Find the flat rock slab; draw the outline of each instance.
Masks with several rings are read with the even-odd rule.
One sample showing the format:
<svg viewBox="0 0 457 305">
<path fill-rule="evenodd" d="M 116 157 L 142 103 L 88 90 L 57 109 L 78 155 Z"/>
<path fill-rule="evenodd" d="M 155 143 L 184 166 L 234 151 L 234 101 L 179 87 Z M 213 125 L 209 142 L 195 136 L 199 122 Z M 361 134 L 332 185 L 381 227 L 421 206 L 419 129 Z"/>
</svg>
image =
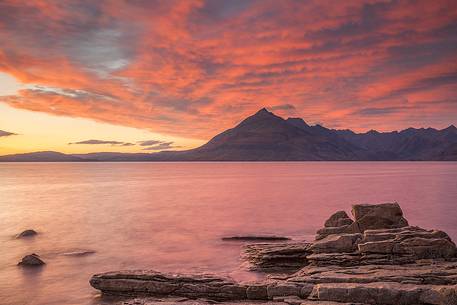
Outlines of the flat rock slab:
<svg viewBox="0 0 457 305">
<path fill-rule="evenodd" d="M 90 281 L 91 286 L 102 291 L 104 294 L 113 295 L 126 295 L 169 296 L 184 297 L 192 299 L 205 298 L 216 300 L 243 300 L 247 299 L 246 286 L 235 282 L 230 278 L 204 274 L 189 275 L 181 274 L 166 274 L 149 270 L 134 270 L 132 271 L 124 271 L 103 273 L 94 275 Z"/>
<path fill-rule="evenodd" d="M 402 265 L 367 265 L 347 267 L 335 266 L 315 267 L 317 266 L 308 266 L 302 269 L 287 280 L 288 281 L 298 283 L 360 283 L 383 282 L 390 282 L 405 283 L 421 285 L 457 285 L 457 262 L 437 261 L 425 261 L 414 264 Z"/>
<path fill-rule="evenodd" d="M 259 241 L 285 241 L 290 240 L 290 238 L 282 236 L 271 236 L 265 235 L 267 236 L 246 235 L 248 236 L 235 236 L 223 237 L 222 240 L 225 241 L 248 241 L 252 242 Z"/>
</svg>

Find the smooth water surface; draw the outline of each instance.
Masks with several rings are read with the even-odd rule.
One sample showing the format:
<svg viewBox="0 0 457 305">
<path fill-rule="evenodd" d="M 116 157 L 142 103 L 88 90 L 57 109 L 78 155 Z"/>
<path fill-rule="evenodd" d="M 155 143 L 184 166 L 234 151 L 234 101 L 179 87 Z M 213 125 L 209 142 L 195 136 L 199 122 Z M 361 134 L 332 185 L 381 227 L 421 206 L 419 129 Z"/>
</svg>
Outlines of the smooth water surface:
<svg viewBox="0 0 457 305">
<path fill-rule="evenodd" d="M 457 239 L 457 163 L 399 162 L 293 162 L 283 163 L 0 163 L 0 304 L 18 305 L 27 304 L 96 304 L 99 293 L 88 285 L 90 275 L 99 272 L 135 268 L 191 272 L 207 271 L 225 273 L 239 279 L 249 279 L 256 276 L 245 271 L 239 256 L 241 244 L 236 242 L 224 242 L 219 239 L 224 236 L 248 234 L 275 234 L 310 240 L 329 215 L 337 210 L 343 209 L 349 212 L 351 204 L 399 201 L 410 224 L 441 229 L 449 233 L 453 239 Z M 46 261 L 47 265 L 37 270 L 26 270 L 16 265 L 23 255 L 37 252 Z M 14 239 L 14 235 L 30 227 L 41 233 L 34 238 L 23 240 Z M 87 250 L 96 251 L 86 255 L 64 255 Z"/>
</svg>

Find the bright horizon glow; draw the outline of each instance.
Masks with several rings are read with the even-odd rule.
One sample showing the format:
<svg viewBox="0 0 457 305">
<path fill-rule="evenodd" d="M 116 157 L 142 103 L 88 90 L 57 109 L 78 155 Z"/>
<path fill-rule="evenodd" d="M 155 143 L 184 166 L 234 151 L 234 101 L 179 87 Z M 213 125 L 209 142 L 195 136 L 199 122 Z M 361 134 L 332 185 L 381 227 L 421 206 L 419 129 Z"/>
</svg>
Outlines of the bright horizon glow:
<svg viewBox="0 0 457 305">
<path fill-rule="evenodd" d="M 2 115 L 0 121 L 0 130 L 13 131 L 18 134 L 6 137 L 0 137 L 0 155 L 41 151 L 56 151 L 66 153 L 114 152 L 139 153 L 137 152 L 148 153 L 155 151 L 142 150 L 144 147 L 138 145 L 132 146 L 116 146 L 101 144 L 97 145 L 69 144 L 68 143 L 92 139 L 118 141 L 124 142 L 135 143 L 138 141 L 159 140 L 165 142 L 175 142 L 177 147 L 172 150 L 180 150 L 192 148 L 202 145 L 205 141 L 201 140 L 166 136 L 145 130 L 128 127 L 96 122 L 88 119 L 62 117 L 36 112 L 16 109 L 5 105 L 0 104 L 0 112 Z"/>
</svg>

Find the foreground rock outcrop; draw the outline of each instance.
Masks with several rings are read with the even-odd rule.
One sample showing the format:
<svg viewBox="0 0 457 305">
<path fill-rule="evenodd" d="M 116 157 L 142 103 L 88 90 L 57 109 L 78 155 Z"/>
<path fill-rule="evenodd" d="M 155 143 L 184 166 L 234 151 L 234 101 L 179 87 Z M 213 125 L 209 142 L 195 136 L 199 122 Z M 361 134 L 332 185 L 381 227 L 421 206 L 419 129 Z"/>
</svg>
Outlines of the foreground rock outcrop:
<svg viewBox="0 0 457 305">
<path fill-rule="evenodd" d="M 246 246 L 244 257 L 250 262 L 254 269 L 266 272 L 281 271 L 281 275 L 277 273 L 270 274 L 266 280 L 258 282 L 240 283 L 229 278 L 212 275 L 193 275 L 165 274 L 154 271 L 135 271 L 113 272 L 94 275 L 90 281 L 91 285 L 105 294 L 137 297 L 141 296 L 144 304 L 148 304 L 145 297 L 182 297 L 184 302 L 188 299 L 205 299 L 246 304 L 257 301 L 285 304 L 362 304 L 385 305 L 446 305 L 457 304 L 457 248 L 445 231 L 427 230 L 409 225 L 398 203 L 375 205 L 355 205 L 352 209 L 353 221 L 343 210 L 333 214 L 325 223 L 325 227 L 319 230 L 314 243 L 298 242 L 270 243 L 255 244 Z"/>
</svg>

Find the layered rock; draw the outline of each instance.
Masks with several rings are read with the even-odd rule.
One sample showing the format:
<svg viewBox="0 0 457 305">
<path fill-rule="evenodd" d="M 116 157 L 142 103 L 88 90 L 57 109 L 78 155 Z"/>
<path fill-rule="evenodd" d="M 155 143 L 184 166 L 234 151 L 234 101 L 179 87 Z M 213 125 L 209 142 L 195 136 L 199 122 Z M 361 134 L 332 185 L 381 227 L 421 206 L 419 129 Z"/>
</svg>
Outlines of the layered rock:
<svg viewBox="0 0 457 305">
<path fill-rule="evenodd" d="M 403 213 L 398 203 L 385 203 L 373 205 L 365 204 L 353 205 L 351 212 L 354 218 L 353 222 L 344 211 L 335 212 L 325 223 L 323 228 L 317 231 L 316 240 L 322 239 L 332 234 L 353 233 L 362 233 L 366 230 L 371 229 L 378 229 L 399 228 L 408 226 L 407 220 L 403 217 Z"/>
<path fill-rule="evenodd" d="M 249 261 L 251 270 L 266 271 L 295 271 L 308 264 L 306 257 L 312 252 L 309 249 L 311 243 L 301 242 L 288 242 L 286 243 L 267 243 L 247 245 L 244 249 L 244 258 Z"/>
<path fill-rule="evenodd" d="M 233 304 L 250 304 L 255 300 L 270 304 L 274 303 L 299 305 L 326 304 L 415 305 L 457 305 L 457 248 L 446 233 L 438 230 L 427 230 L 409 225 L 397 203 L 377 205 L 355 205 L 352 210 L 353 222 L 345 212 L 340 211 L 334 214 L 328 219 L 313 243 L 293 242 L 248 245 L 245 249 L 245 257 L 251 264 L 255 270 L 268 271 L 300 270 L 292 274 L 282 275 L 271 274 L 265 281 L 250 283 L 238 283 L 229 278 L 212 275 L 188 275 L 164 274 L 153 271 L 137 271 L 115 272 L 94 275 L 90 282 L 92 286 L 106 294 L 140 296 L 171 297 L 183 297 L 191 299 L 208 299 L 222 301 L 229 301 Z"/>
<path fill-rule="evenodd" d="M 130 295 L 173 296 L 184 297 L 193 299 L 202 298 L 208 298 L 216 300 L 242 300 L 247 299 L 247 287 L 234 281 L 230 278 L 204 274 L 198 275 L 172 274 L 167 274 L 154 271 L 138 270 L 133 271 L 110 272 L 94 275 L 90 281 L 91 286 L 101 291 L 105 294 L 120 295 Z"/>
</svg>

